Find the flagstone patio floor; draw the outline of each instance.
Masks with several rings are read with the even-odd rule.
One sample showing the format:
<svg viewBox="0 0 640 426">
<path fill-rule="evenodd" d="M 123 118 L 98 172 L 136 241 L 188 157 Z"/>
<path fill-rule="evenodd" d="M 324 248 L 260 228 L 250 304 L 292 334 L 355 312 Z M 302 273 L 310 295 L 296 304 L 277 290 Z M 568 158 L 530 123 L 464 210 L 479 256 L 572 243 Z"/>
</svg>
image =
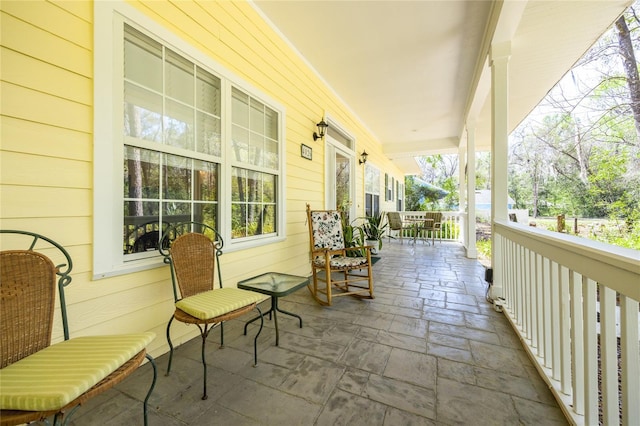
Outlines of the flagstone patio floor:
<svg viewBox="0 0 640 426">
<path fill-rule="evenodd" d="M 149 425 L 390 425 L 538 425 L 567 424 L 559 406 L 533 366 L 503 314 L 497 313 L 485 299 L 484 267 L 475 260 L 465 258 L 462 245 L 452 242 L 437 242 L 433 245 L 385 240 L 380 261 L 375 264 L 375 300 L 338 297 L 330 308 L 318 305 L 305 288 L 280 300 L 280 308 L 302 315 L 303 327 L 293 318 L 279 314 L 280 344 L 276 346 L 273 322 L 265 318 L 265 326 L 259 338 L 258 366 L 253 368 L 253 324 L 245 337 L 242 332 L 245 318 L 225 324 L 225 349 L 219 349 L 219 330 L 211 331 L 207 346 L 209 399 L 202 401 L 202 367 L 200 359 L 200 338 L 195 338 L 176 349 L 170 376 L 164 376 L 169 358 L 166 354 L 157 358 L 158 380 L 150 402 Z M 90 401 L 72 417 L 72 425 L 142 425 L 142 400 L 150 383 L 151 369 L 147 363 L 121 384 Z"/>
</svg>

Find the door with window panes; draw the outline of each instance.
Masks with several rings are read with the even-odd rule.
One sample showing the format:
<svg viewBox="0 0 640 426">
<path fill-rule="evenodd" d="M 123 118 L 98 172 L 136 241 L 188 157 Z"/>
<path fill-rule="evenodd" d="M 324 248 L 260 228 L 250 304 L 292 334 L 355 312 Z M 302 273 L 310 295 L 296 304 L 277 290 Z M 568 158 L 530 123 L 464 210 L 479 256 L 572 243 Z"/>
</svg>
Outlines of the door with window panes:
<svg viewBox="0 0 640 426">
<path fill-rule="evenodd" d="M 327 130 L 326 141 L 327 168 L 326 191 L 327 197 L 326 201 L 327 209 L 339 209 L 345 211 L 348 217 L 355 217 L 355 207 L 353 203 L 355 191 L 354 186 L 354 168 L 355 156 L 352 148 L 354 144 L 353 139 L 330 124 Z"/>
</svg>

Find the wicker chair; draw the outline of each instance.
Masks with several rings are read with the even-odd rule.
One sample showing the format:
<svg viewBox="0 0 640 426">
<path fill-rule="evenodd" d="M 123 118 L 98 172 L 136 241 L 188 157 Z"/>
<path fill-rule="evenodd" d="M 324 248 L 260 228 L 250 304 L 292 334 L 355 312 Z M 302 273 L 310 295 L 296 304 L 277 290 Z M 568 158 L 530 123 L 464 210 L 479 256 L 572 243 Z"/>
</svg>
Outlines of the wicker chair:
<svg viewBox="0 0 640 426">
<path fill-rule="evenodd" d="M 372 246 L 345 247 L 342 225 L 342 217 L 340 211 L 329 211 L 325 210 L 311 211 L 307 203 L 307 220 L 309 227 L 310 240 L 311 262 L 313 281 L 309 288 L 313 296 L 321 305 L 332 305 L 332 298 L 346 295 L 374 299 L 371 252 Z"/>
<path fill-rule="evenodd" d="M 156 336 L 152 333 L 82 337 L 70 339 L 65 300 L 65 288 L 71 281 L 72 261 L 67 251 L 59 244 L 44 236 L 26 231 L 0 230 L 2 234 L 2 247 L 29 247 L 22 250 L 5 250 L 0 253 L 0 383 L 0 425 L 5 426 L 45 420 L 53 415 L 53 425 L 66 424 L 74 411 L 89 399 L 113 387 L 135 371 L 147 357 L 153 368 L 153 379 L 143 404 L 144 425 L 147 425 L 147 403 L 155 385 L 156 369 L 153 358 L 146 353 L 146 347 Z M 64 341 L 51 345 L 51 339 L 54 322 L 56 276 L 64 337 Z M 54 267 L 53 258 L 62 262 Z"/>
<path fill-rule="evenodd" d="M 407 230 L 413 233 L 414 229 L 413 225 L 406 225 L 403 221 L 401 216 L 399 212 L 388 212 L 387 217 L 390 231 L 397 231 L 401 243 L 403 243 L 403 239 L 404 235 Z M 389 232 L 389 239 L 393 238 L 392 237 L 391 232 Z"/>
<path fill-rule="evenodd" d="M 419 226 L 419 235 L 422 235 L 423 240 L 427 240 L 430 235 L 431 239 L 431 243 L 433 246 L 435 239 L 436 232 L 437 233 L 441 243 L 442 241 L 441 227 L 442 217 L 442 212 L 425 212 L 425 219 L 429 219 Z"/>
<path fill-rule="evenodd" d="M 263 327 L 264 320 L 257 304 L 266 299 L 262 294 L 236 288 L 223 288 L 219 260 L 222 254 L 223 240 L 215 229 L 203 223 L 195 222 L 181 222 L 168 227 L 161 240 L 160 252 L 164 257 L 164 262 L 170 265 L 175 303 L 175 311 L 168 323 L 166 333 L 170 351 L 167 374 L 170 374 L 174 347 L 170 335 L 170 328 L 174 319 L 183 323 L 196 325 L 200 331 L 202 340 L 203 388 L 203 400 L 207 399 L 207 366 L 205 356 L 205 345 L 208 334 L 216 325 L 220 325 L 221 337 L 221 348 L 224 347 L 224 321 L 234 319 L 254 310 L 259 311 L 260 327 L 254 339 L 254 365 L 257 365 L 257 341 Z M 216 271 L 218 278 L 218 289 L 215 285 Z"/>
</svg>

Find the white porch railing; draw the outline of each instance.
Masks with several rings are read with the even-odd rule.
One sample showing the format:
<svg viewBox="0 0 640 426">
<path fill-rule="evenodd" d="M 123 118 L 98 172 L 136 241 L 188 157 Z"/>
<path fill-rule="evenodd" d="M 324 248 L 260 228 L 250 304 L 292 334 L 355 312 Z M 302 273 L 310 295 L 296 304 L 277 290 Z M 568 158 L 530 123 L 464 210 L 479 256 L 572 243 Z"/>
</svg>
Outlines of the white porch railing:
<svg viewBox="0 0 640 426">
<path fill-rule="evenodd" d="M 463 224 L 460 213 L 452 211 L 443 211 L 442 213 L 441 232 L 442 240 L 455 241 L 459 241 Z M 426 212 L 422 211 L 401 211 L 400 214 L 404 223 L 408 219 L 416 220 L 424 218 Z M 406 235 L 402 236 L 406 238 L 412 237 L 405 230 Z"/>
<path fill-rule="evenodd" d="M 497 291 L 502 285 L 503 309 L 543 377 L 547 382 L 570 420 L 579 425 L 596 425 L 600 422 L 606 425 L 637 425 L 640 420 L 640 345 L 639 341 L 640 255 L 639 251 L 620 248 L 579 238 L 506 222 L 495 222 L 493 235 L 494 283 Z"/>
</svg>

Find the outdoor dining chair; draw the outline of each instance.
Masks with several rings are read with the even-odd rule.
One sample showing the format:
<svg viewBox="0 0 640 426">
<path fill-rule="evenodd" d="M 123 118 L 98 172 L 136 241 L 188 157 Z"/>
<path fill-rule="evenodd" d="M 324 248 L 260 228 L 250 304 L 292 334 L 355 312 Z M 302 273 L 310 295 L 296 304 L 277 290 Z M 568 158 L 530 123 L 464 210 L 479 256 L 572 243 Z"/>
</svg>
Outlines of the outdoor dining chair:
<svg viewBox="0 0 640 426">
<path fill-rule="evenodd" d="M 312 295 L 321 305 L 331 305 L 334 297 L 346 295 L 374 299 L 371 253 L 373 246 L 346 247 L 343 233 L 341 212 L 336 210 L 326 210 L 312 211 L 307 203 L 307 220 L 309 228 L 311 259 L 313 282 L 309 286 Z"/>
<path fill-rule="evenodd" d="M 412 234 L 415 230 L 415 227 L 411 224 L 405 224 L 399 212 L 387 212 L 387 218 L 388 222 L 390 231 L 396 231 L 402 245 L 405 231 L 410 231 Z M 389 239 L 393 238 L 392 237 L 391 232 L 389 232 Z"/>
<path fill-rule="evenodd" d="M 44 236 L 26 231 L 0 230 L 2 250 L 0 257 L 0 425 L 5 426 L 45 420 L 52 416 L 54 425 L 67 424 L 74 412 L 89 399 L 111 388 L 133 373 L 146 358 L 153 368 L 153 380 L 143 402 L 144 425 L 147 425 L 147 404 L 156 382 L 156 368 L 153 358 L 146 353 L 146 347 L 156 336 L 150 332 L 70 338 L 64 289 L 71 283 L 72 260 L 67 251 L 58 243 Z M 61 313 L 64 341 L 51 344 L 55 310 L 58 304 Z M 6 250 L 7 247 L 27 247 L 26 249 Z M 56 284 L 58 288 L 59 299 L 56 305 Z M 61 262 L 56 267 L 52 259 Z"/>
<path fill-rule="evenodd" d="M 424 223 L 419 226 L 419 234 L 422 235 L 425 240 L 430 237 L 433 246 L 435 239 L 436 232 L 437 233 L 441 243 L 442 241 L 441 227 L 442 217 L 442 212 L 425 212 L 424 219 L 425 219 Z"/>
<path fill-rule="evenodd" d="M 241 316 L 256 309 L 260 317 L 260 326 L 254 340 L 254 365 L 257 365 L 257 341 L 264 323 L 258 303 L 265 300 L 265 296 L 259 293 L 232 287 L 224 287 L 219 260 L 224 243 L 222 238 L 214 228 L 206 224 L 198 222 L 183 222 L 169 226 L 163 235 L 160 245 L 160 252 L 164 257 L 164 262 L 170 265 L 175 304 L 175 311 L 171 317 L 167 326 L 166 334 L 170 351 L 167 372 L 168 376 L 170 373 L 174 348 L 170 335 L 170 328 L 174 319 L 185 324 L 195 324 L 200 331 L 202 342 L 201 355 L 203 367 L 203 400 L 207 399 L 207 366 L 205 356 L 205 345 L 208 334 L 216 325 L 220 325 L 221 337 L 221 348 L 224 347 L 224 322 Z"/>
</svg>

